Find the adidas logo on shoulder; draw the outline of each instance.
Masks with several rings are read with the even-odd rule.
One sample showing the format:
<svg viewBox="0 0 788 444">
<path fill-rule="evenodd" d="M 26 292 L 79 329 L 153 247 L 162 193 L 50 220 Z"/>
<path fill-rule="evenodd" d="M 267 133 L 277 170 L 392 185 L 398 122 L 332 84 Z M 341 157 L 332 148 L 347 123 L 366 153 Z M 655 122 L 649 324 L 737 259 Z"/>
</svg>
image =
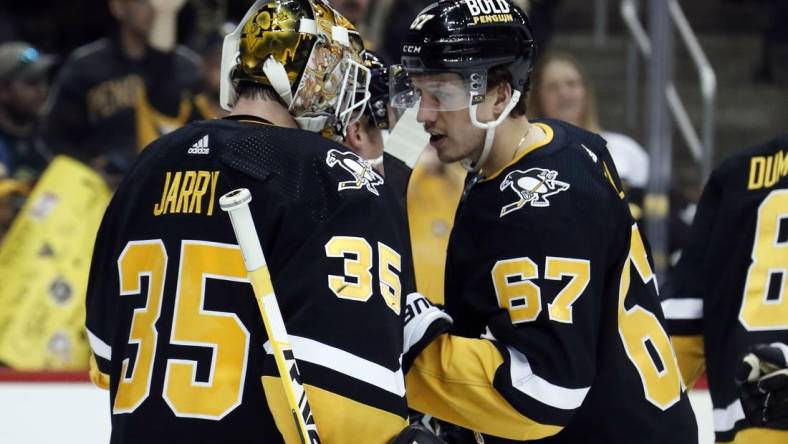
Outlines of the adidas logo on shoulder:
<svg viewBox="0 0 788 444">
<path fill-rule="evenodd" d="M 205 134 L 201 139 L 194 143 L 187 153 L 190 154 L 210 154 L 209 141 L 209 136 Z"/>
</svg>

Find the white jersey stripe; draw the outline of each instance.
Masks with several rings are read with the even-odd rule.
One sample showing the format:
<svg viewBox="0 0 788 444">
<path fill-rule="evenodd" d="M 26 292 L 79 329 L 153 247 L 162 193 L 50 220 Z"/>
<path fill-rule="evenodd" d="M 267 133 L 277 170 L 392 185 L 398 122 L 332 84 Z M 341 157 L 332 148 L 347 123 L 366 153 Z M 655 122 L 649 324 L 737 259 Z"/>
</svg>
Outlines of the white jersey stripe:
<svg viewBox="0 0 788 444">
<path fill-rule="evenodd" d="M 703 319 L 703 299 L 697 298 L 677 299 L 673 298 L 662 301 L 661 305 L 666 319 L 683 320 Z"/>
<path fill-rule="evenodd" d="M 733 430 L 736 422 L 745 419 L 745 415 L 740 400 L 736 400 L 727 407 L 723 409 L 722 408 L 713 410 L 713 416 L 715 432 L 725 432 Z"/>
<path fill-rule="evenodd" d="M 577 388 L 567 388 L 553 384 L 534 374 L 526 356 L 512 347 L 507 347 L 510 355 L 510 369 L 512 386 L 521 392 L 542 403 L 563 410 L 571 410 L 580 407 L 591 387 Z"/>
<path fill-rule="evenodd" d="M 111 347 L 88 329 L 86 327 L 86 330 L 91 348 L 96 356 L 98 356 L 106 360 L 111 360 L 111 356 L 112 352 Z"/>
<path fill-rule="evenodd" d="M 290 341 L 295 357 L 299 360 L 322 366 L 375 386 L 401 397 L 405 395 L 404 378 L 401 367 L 396 371 L 392 371 L 378 364 L 360 357 L 338 348 L 304 337 L 289 335 Z M 263 345 L 268 354 L 272 354 L 272 349 L 269 340 Z"/>
</svg>

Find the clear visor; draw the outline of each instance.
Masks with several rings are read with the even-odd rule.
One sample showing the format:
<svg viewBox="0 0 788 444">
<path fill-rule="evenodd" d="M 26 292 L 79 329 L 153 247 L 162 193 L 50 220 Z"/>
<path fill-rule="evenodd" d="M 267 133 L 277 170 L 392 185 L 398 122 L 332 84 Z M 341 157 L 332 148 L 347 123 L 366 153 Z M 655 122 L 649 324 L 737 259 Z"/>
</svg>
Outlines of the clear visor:
<svg viewBox="0 0 788 444">
<path fill-rule="evenodd" d="M 389 77 L 389 83 L 391 106 L 395 109 L 404 109 L 413 107 L 418 105 L 421 109 L 441 111 L 453 111 L 465 109 L 483 99 L 486 86 L 486 73 L 480 72 L 461 73 L 442 71 L 421 70 L 409 72 L 400 65 L 395 65 L 390 68 Z"/>
</svg>

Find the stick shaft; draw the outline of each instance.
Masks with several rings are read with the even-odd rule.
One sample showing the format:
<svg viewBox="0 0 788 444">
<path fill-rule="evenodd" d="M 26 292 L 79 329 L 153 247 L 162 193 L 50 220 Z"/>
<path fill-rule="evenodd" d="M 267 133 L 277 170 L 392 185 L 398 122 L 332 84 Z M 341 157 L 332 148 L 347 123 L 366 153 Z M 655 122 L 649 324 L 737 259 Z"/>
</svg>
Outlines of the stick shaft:
<svg viewBox="0 0 788 444">
<path fill-rule="evenodd" d="M 248 274 L 277 366 L 291 412 L 302 443 L 318 444 L 320 441 L 300 375 L 274 291 L 271 278 L 249 208 L 251 195 L 246 188 L 228 193 L 220 199 L 220 205 L 224 211 L 228 212 L 234 231 L 243 255 Z"/>
</svg>

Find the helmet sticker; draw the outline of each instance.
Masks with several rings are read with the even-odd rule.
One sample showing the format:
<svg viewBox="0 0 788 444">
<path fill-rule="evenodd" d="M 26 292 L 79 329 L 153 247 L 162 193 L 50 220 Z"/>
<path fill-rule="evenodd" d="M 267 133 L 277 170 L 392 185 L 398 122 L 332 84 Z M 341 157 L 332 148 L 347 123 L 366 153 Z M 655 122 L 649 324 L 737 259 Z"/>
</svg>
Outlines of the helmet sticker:
<svg viewBox="0 0 788 444">
<path fill-rule="evenodd" d="M 511 6 L 507 0 L 465 0 L 465 4 L 473 17 L 473 24 L 504 23 L 509 23 L 514 21 L 514 17 L 511 13 Z"/>
<path fill-rule="evenodd" d="M 430 20 L 436 16 L 433 14 L 422 14 L 418 15 L 412 23 L 410 27 L 411 30 L 421 30 L 426 23 Z"/>
</svg>

